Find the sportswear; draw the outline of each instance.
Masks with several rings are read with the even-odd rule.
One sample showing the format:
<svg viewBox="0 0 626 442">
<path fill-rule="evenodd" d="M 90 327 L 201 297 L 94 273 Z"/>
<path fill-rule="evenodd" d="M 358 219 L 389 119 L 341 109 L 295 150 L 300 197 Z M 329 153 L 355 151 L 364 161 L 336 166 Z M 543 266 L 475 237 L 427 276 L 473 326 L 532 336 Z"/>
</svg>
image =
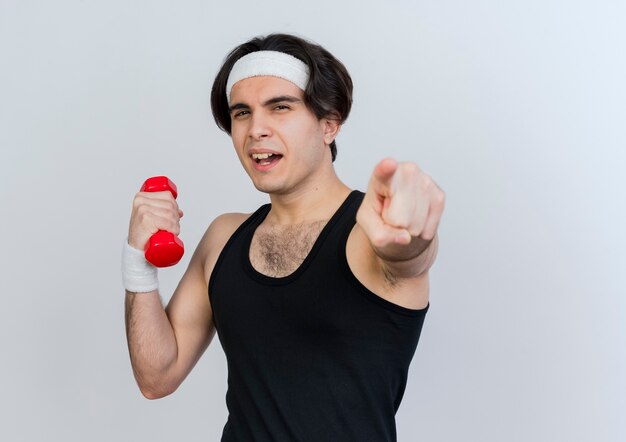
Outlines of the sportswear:
<svg viewBox="0 0 626 442">
<path fill-rule="evenodd" d="M 384 442 L 396 441 L 395 415 L 404 393 L 409 366 L 417 345 L 428 306 L 420 310 L 408 309 L 387 301 L 365 288 L 351 272 L 346 257 L 346 244 L 364 194 L 353 190 L 322 230 L 309 253 L 298 269 L 286 277 L 268 277 L 255 270 L 249 259 L 250 244 L 255 231 L 270 211 L 271 204 L 263 205 L 245 221 L 228 240 L 217 261 L 208 284 L 214 323 L 228 363 L 228 386 L 226 401 L 229 415 L 223 431 L 221 442 L 323 442 L 327 441 Z"/>
</svg>

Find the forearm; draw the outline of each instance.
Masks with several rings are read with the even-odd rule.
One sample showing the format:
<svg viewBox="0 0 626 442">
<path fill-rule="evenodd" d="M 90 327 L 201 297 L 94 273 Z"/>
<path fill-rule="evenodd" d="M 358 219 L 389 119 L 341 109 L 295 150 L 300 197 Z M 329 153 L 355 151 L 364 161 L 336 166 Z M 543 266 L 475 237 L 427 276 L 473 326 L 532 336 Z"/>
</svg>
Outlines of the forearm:
<svg viewBox="0 0 626 442">
<path fill-rule="evenodd" d="M 168 373 L 172 371 L 177 359 L 177 344 L 173 329 L 161 302 L 158 291 L 146 293 L 133 293 L 126 291 L 125 313 L 127 338 L 131 362 L 134 374 L 142 393 L 149 398 L 161 397 L 170 393 L 174 388 L 168 380 Z"/>
<path fill-rule="evenodd" d="M 425 240 L 418 236 L 412 238 L 411 242 L 405 245 L 397 244 L 392 244 L 382 247 L 374 247 L 374 251 L 381 261 L 387 271 L 396 278 L 413 278 L 421 275 L 428 271 L 434 262 L 437 254 L 438 246 L 438 234 L 431 240 Z"/>
</svg>

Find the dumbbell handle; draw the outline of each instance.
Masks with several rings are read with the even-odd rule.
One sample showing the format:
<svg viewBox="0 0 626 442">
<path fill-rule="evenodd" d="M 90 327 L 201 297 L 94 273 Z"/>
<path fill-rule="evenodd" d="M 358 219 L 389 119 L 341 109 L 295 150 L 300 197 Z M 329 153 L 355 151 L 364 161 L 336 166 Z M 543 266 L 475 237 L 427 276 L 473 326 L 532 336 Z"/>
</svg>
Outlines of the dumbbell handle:
<svg viewBox="0 0 626 442">
<path fill-rule="evenodd" d="M 184 253 L 184 246 L 182 241 L 172 233 L 164 230 L 160 230 L 151 236 L 145 246 L 145 259 L 157 267 L 166 267 L 174 265 L 179 262 Z M 175 198 L 177 198 L 177 187 L 170 179 L 165 176 L 156 176 L 147 179 L 139 191 L 146 192 L 170 191 Z"/>
</svg>

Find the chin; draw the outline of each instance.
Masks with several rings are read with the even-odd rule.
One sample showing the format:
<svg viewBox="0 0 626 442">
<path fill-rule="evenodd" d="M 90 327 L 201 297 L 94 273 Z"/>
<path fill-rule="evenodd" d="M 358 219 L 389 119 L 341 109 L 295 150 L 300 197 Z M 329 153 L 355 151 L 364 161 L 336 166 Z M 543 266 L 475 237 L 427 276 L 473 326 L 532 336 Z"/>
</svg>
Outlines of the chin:
<svg viewBox="0 0 626 442">
<path fill-rule="evenodd" d="M 257 182 L 253 180 L 252 182 L 255 188 L 259 191 L 263 193 L 270 194 L 280 194 L 285 192 L 285 189 L 280 184 L 276 183 L 265 183 Z"/>
</svg>

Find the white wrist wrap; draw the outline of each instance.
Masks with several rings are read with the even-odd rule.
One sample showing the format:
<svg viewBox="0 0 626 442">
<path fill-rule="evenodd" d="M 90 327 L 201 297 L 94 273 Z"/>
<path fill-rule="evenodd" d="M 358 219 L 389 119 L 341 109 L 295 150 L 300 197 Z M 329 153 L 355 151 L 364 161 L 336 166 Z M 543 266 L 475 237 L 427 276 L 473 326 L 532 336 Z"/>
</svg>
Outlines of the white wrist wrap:
<svg viewBox="0 0 626 442">
<path fill-rule="evenodd" d="M 158 289 L 157 268 L 151 264 L 145 259 L 144 252 L 134 248 L 129 245 L 125 239 L 122 254 L 122 279 L 125 289 L 130 292 L 141 293 L 154 291 Z"/>
</svg>

